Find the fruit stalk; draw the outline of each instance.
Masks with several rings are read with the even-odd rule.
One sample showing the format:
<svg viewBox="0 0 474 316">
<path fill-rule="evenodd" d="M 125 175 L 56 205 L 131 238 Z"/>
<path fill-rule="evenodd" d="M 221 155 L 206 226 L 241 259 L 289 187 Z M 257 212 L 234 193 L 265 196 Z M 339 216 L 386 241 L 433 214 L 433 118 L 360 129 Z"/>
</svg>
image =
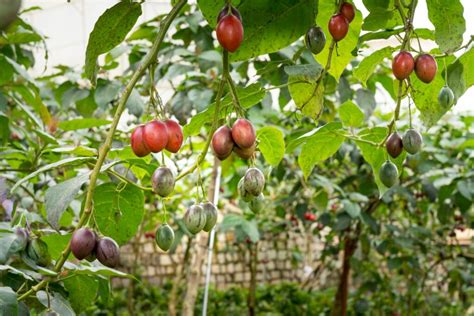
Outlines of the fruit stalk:
<svg viewBox="0 0 474 316">
<path fill-rule="evenodd" d="M 152 63 L 156 61 L 159 49 L 172 22 L 187 2 L 187 0 L 180 0 L 173 8 L 163 21 L 162 26 L 150 50 L 138 68 L 133 74 L 120 99 L 110 128 L 107 135 L 104 145 L 100 148 L 98 158 L 90 177 L 90 183 L 87 191 L 84 211 L 74 231 L 79 229 L 84 226 L 93 210 L 92 200 L 94 191 L 100 171 L 110 149 L 115 132 L 122 114 L 125 108 L 128 99 L 135 86 L 146 70 Z M 46 286 L 49 280 L 44 278 L 43 280 L 19 297 L 18 302 L 35 293 Z M 71 251 L 69 243 L 57 261 L 53 270 L 59 273 Z"/>
</svg>

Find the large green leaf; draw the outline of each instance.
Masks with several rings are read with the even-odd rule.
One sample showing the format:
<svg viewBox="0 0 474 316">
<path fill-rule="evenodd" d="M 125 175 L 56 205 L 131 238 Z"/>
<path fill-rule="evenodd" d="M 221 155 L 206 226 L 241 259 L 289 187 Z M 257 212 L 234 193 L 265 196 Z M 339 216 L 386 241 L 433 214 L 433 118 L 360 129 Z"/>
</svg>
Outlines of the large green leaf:
<svg viewBox="0 0 474 316">
<path fill-rule="evenodd" d="M 381 166 L 388 158 L 385 147 L 376 146 L 366 142 L 356 141 L 357 146 L 360 148 L 362 155 L 367 162 L 372 168 L 374 175 L 375 181 L 379 190 L 379 195 L 382 196 L 388 189 L 380 180 L 379 175 L 379 171 Z M 358 135 L 361 139 L 365 140 L 370 141 L 376 144 L 380 143 L 387 135 L 387 129 L 384 127 L 374 127 L 376 128 L 362 130 Z M 404 152 L 396 159 L 390 159 L 397 167 L 400 174 L 403 163 L 406 156 L 406 152 Z"/>
<path fill-rule="evenodd" d="M 59 124 L 59 128 L 60 128 L 66 131 L 70 131 L 82 129 L 86 129 L 94 127 L 98 127 L 106 125 L 110 125 L 111 121 L 103 119 L 91 118 L 84 118 L 80 119 L 76 119 L 65 121 L 61 121 Z"/>
<path fill-rule="evenodd" d="M 369 77 L 373 75 L 378 65 L 382 63 L 385 58 L 389 58 L 395 49 L 394 47 L 390 47 L 388 46 L 374 52 L 370 55 L 363 59 L 358 66 L 354 70 L 353 74 L 361 83 L 365 87 L 367 87 L 367 81 Z"/>
<path fill-rule="evenodd" d="M 47 218 L 52 227 L 56 229 L 59 229 L 58 223 L 62 215 L 69 205 L 73 200 L 79 191 L 82 185 L 87 181 L 89 177 L 89 173 L 86 173 L 58 184 L 49 188 L 48 189 L 45 194 L 45 206 Z"/>
<path fill-rule="evenodd" d="M 271 126 L 267 126 L 262 128 L 257 131 L 258 147 L 262 153 L 265 159 L 269 164 L 273 166 L 277 166 L 283 158 L 285 151 L 285 145 L 283 132 L 279 129 L 275 127 Z"/>
<path fill-rule="evenodd" d="M 54 292 L 39 291 L 36 295 L 41 304 L 46 307 L 50 307 L 51 310 L 62 316 L 72 316 L 76 315 L 70 304 L 60 293 Z"/>
<path fill-rule="evenodd" d="M 428 13 L 428 17 L 435 27 L 435 40 L 440 49 L 443 53 L 451 53 L 461 46 L 463 41 L 463 35 L 466 29 L 465 21 L 463 15 L 463 7 L 460 0 L 427 0 Z"/>
<path fill-rule="evenodd" d="M 471 48 L 462 55 L 451 64 L 448 67 L 448 85 L 453 91 L 457 100 L 465 93 L 465 91 L 469 88 L 474 84 L 474 48 Z"/>
<path fill-rule="evenodd" d="M 96 187 L 93 198 L 94 204 L 94 215 L 98 227 L 101 233 L 115 240 L 118 244 L 122 245 L 128 242 L 136 233 L 144 215 L 144 198 L 143 191 L 132 185 L 128 185 L 124 188 L 117 187 L 115 183 L 106 183 Z"/>
<path fill-rule="evenodd" d="M 47 245 L 48 246 L 48 250 L 52 258 L 58 258 L 62 255 L 62 251 L 65 249 L 69 242 L 72 234 L 70 233 L 64 234 L 54 233 L 52 234 L 46 235 L 41 238 Z"/>
<path fill-rule="evenodd" d="M 363 122 L 365 117 L 364 113 L 356 104 L 349 100 L 342 104 L 338 109 L 340 118 L 344 125 L 344 126 L 349 127 L 359 127 Z"/>
<path fill-rule="evenodd" d="M 214 116 L 215 108 L 215 103 L 211 103 L 207 109 L 193 116 L 188 124 L 184 127 L 183 131 L 186 136 L 191 136 L 199 134 L 200 131 L 203 126 L 212 122 Z M 237 87 L 237 92 L 242 107 L 249 108 L 258 103 L 262 101 L 265 95 L 265 90 L 263 90 L 260 84 L 256 83 L 244 88 Z M 221 104 L 220 118 L 224 118 L 228 112 L 230 107 L 233 103 L 231 96 L 227 95 L 226 97 L 222 99 Z"/>
<path fill-rule="evenodd" d="M 80 265 L 76 265 L 70 262 L 65 262 L 64 268 L 71 271 L 75 274 L 95 276 L 112 277 L 116 277 L 134 279 L 136 278 L 133 275 L 122 272 L 102 265 L 92 266 L 87 265 L 87 262 Z"/>
<path fill-rule="evenodd" d="M 312 135 L 306 138 L 306 141 L 302 148 L 301 152 L 298 158 L 298 162 L 306 179 L 310 175 L 313 169 L 316 164 L 325 160 L 333 155 L 339 148 L 344 140 L 344 136 L 339 135 L 337 131 L 342 129 L 342 124 L 339 122 L 333 122 L 327 124 L 320 128 Z"/>
<path fill-rule="evenodd" d="M 302 36 L 314 22 L 316 11 L 316 5 L 317 1 L 311 0 L 287 0 L 283 1 L 265 0 L 255 0 L 251 1 L 241 1 L 240 4 L 236 4 L 241 15 L 244 29 L 244 39 L 239 49 L 231 55 L 231 60 L 244 60 L 264 54 L 268 53 L 275 52 L 289 45 Z M 217 16 L 225 4 L 225 1 L 205 0 L 198 0 L 198 4 L 203 14 L 212 28 L 216 28 Z"/>
<path fill-rule="evenodd" d="M 18 307 L 17 296 L 15 292 L 9 287 L 0 287 L 0 315 L 17 315 L 18 313 Z"/>
<path fill-rule="evenodd" d="M 97 68 L 97 60 L 98 56 L 109 51 L 122 42 L 135 24 L 138 18 L 141 14 L 141 4 L 134 2 L 122 1 L 105 11 L 96 23 L 93 30 L 90 35 L 86 53 L 85 70 L 86 75 L 95 85 Z"/>
<path fill-rule="evenodd" d="M 391 29 L 399 25 L 403 25 L 403 22 L 398 12 L 395 8 L 394 3 L 395 0 L 387 0 L 383 1 L 377 0 L 362 0 L 365 6 L 369 12 L 369 14 L 364 20 L 362 28 L 363 30 L 374 31 L 382 29 Z"/>
<path fill-rule="evenodd" d="M 328 72 L 338 80 L 346 67 L 353 58 L 354 60 L 353 50 L 357 46 L 361 29 L 362 19 L 362 15 L 360 11 L 356 10 L 355 18 L 350 24 L 349 30 L 345 38 L 338 42 L 334 52 L 333 51 L 331 66 Z M 326 65 L 329 53 L 329 41 L 332 37 L 328 30 L 328 22 L 335 11 L 335 5 L 334 1 L 319 1 L 317 24 L 322 27 L 328 41 L 325 47 L 321 53 L 315 56 L 316 60 L 322 65 Z"/>
<path fill-rule="evenodd" d="M 64 280 L 64 284 L 69 294 L 69 301 L 73 309 L 78 313 L 80 313 L 93 304 L 96 298 L 99 285 L 96 279 L 92 277 L 85 275 L 76 275 L 76 276 L 68 278 Z"/>
</svg>

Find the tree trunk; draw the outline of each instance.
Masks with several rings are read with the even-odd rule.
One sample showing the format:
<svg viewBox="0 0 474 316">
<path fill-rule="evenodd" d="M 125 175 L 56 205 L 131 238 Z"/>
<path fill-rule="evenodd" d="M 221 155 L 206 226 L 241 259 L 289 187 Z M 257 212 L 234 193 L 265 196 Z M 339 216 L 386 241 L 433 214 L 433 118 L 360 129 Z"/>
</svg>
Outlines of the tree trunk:
<svg viewBox="0 0 474 316">
<path fill-rule="evenodd" d="M 186 281 L 187 286 L 183 304 L 183 316 L 190 316 L 194 315 L 194 308 L 200 284 L 202 272 L 202 267 L 206 257 L 209 234 L 202 232 L 197 235 L 197 236 L 191 260 L 191 269 Z M 219 190 L 219 188 L 215 188 L 217 173 L 220 161 L 216 158 L 214 158 L 214 162 L 211 182 L 208 189 L 208 200 L 213 201 L 215 190 Z"/>
<path fill-rule="evenodd" d="M 256 316 L 256 286 L 257 280 L 256 280 L 258 257 L 258 244 L 250 244 L 250 261 L 249 259 L 250 277 L 251 275 L 250 281 L 248 297 L 248 312 L 249 316 Z"/>
</svg>

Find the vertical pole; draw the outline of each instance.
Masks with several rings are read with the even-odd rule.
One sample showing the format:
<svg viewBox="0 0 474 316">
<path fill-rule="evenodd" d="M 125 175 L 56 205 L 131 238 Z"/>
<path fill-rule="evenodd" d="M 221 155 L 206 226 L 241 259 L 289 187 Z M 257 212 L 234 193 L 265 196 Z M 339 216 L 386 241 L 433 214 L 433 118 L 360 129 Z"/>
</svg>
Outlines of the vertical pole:
<svg viewBox="0 0 474 316">
<path fill-rule="evenodd" d="M 211 274 L 212 260 L 213 250 L 215 235 L 215 227 L 210 231 L 208 250 L 208 257 L 206 271 L 205 286 L 205 290 L 204 294 L 203 303 L 202 315 L 205 316 L 207 315 L 207 310 L 209 290 L 209 286 Z M 220 190 L 221 174 L 221 166 L 219 165 L 216 176 L 215 183 L 214 195 L 213 200 L 213 204 L 217 206 L 218 204 Z"/>
</svg>

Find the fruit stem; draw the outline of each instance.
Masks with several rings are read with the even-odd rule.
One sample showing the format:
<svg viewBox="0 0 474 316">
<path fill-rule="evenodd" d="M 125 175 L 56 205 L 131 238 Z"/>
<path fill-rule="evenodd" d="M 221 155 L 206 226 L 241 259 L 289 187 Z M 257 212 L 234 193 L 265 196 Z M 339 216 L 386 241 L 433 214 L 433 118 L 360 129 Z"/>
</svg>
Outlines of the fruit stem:
<svg viewBox="0 0 474 316">
<path fill-rule="evenodd" d="M 397 100 L 397 104 L 394 112 L 394 116 L 388 126 L 388 131 L 386 136 L 383 141 L 379 144 L 380 147 L 384 146 L 384 145 L 388 138 L 391 134 L 395 125 L 395 122 L 398 120 L 401 106 L 403 82 L 403 80 L 399 80 L 399 84 Z"/>
<path fill-rule="evenodd" d="M 120 179 L 122 182 L 130 184 L 142 190 L 147 191 L 152 191 L 154 190 L 150 187 L 145 187 L 138 184 L 125 177 L 118 173 L 110 169 L 106 171 L 116 177 Z"/>
<path fill-rule="evenodd" d="M 107 135 L 104 145 L 100 148 L 98 158 L 90 177 L 90 183 L 87 191 L 84 210 L 74 231 L 82 227 L 87 221 L 93 210 L 93 194 L 101 168 L 111 147 L 112 141 L 120 119 L 129 97 L 132 92 L 134 87 L 150 65 L 156 61 L 159 49 L 171 24 L 181 10 L 187 2 L 187 0 L 180 0 L 174 7 L 162 22 L 162 26 L 150 50 L 138 68 L 133 74 L 124 91 L 118 103 L 116 111 L 110 128 Z M 70 253 L 70 244 L 69 242 L 54 266 L 53 272 L 59 272 L 66 261 Z M 17 299 L 20 301 L 35 293 L 48 284 L 49 279 L 44 279 L 22 295 Z"/>
<path fill-rule="evenodd" d="M 446 57 L 444 57 L 443 60 L 444 65 L 445 79 L 445 86 L 448 86 L 448 74 L 446 62 Z"/>
</svg>

